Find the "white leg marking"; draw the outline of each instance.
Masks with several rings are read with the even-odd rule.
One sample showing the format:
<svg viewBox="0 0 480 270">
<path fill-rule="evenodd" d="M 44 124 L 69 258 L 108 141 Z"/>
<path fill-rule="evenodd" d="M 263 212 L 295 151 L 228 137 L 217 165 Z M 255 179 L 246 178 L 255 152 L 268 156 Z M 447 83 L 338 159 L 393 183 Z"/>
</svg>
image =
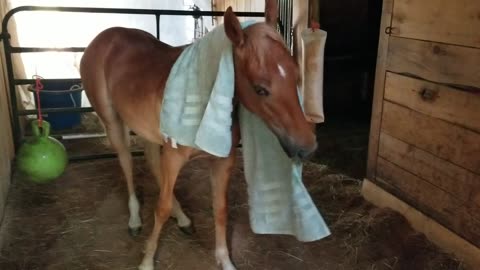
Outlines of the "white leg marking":
<svg viewBox="0 0 480 270">
<path fill-rule="evenodd" d="M 138 270 L 154 270 L 154 268 L 153 264 L 149 263 L 146 263 L 142 262 L 142 263 L 138 268 Z"/>
<path fill-rule="evenodd" d="M 175 218 L 177 221 L 177 225 L 181 227 L 188 227 L 191 225 L 191 221 L 186 215 L 183 211 L 178 201 L 177 201 L 175 197 L 174 196 L 173 202 L 171 216 Z"/>
<path fill-rule="evenodd" d="M 135 194 L 131 194 L 129 198 L 129 200 L 128 205 L 130 214 L 129 223 L 129 228 L 133 228 L 134 229 L 138 228 L 142 226 L 142 224 L 140 216 L 140 208 L 138 200 Z"/>
<path fill-rule="evenodd" d="M 286 74 L 287 75 L 285 70 L 279 63 L 277 66 L 281 76 L 284 78 L 286 78 Z"/>
<path fill-rule="evenodd" d="M 229 254 L 227 249 L 223 247 L 216 249 L 215 254 L 216 260 L 218 265 L 221 265 L 222 269 L 225 270 L 236 270 L 229 257 Z"/>
</svg>

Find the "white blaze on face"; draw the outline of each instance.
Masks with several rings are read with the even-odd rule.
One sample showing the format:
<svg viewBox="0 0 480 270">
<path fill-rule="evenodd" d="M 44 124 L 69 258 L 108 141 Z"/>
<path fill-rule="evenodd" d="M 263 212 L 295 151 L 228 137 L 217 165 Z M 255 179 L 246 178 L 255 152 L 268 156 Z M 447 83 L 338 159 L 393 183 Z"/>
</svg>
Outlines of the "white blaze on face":
<svg viewBox="0 0 480 270">
<path fill-rule="evenodd" d="M 277 66 L 281 76 L 284 78 L 286 78 L 286 72 L 284 68 L 279 64 L 277 65 L 279 66 Z"/>
</svg>

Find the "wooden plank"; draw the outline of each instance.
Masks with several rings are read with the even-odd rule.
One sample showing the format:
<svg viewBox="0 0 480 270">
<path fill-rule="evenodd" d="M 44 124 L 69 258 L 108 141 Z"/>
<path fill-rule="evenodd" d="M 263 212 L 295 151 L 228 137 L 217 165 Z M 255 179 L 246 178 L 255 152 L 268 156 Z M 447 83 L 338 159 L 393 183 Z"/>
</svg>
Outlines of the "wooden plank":
<svg viewBox="0 0 480 270">
<path fill-rule="evenodd" d="M 383 102 L 384 94 L 385 78 L 386 66 L 388 54 L 389 40 L 389 36 L 382 30 L 390 26 L 393 6 L 393 0 L 383 0 L 383 8 L 380 29 L 379 45 L 378 49 L 374 89 L 373 104 L 370 129 L 367 163 L 367 177 L 371 179 L 375 179 L 376 162 L 378 151 L 378 146 Z"/>
<path fill-rule="evenodd" d="M 472 88 L 476 90 L 480 89 L 480 50 L 477 49 L 437 43 L 395 37 L 391 37 L 389 42 L 388 55 L 387 70 L 393 72 L 410 74 L 434 82 L 461 86 L 465 88 Z"/>
<path fill-rule="evenodd" d="M 422 0 L 418 1 L 404 0 L 396 0 L 393 13 L 392 26 L 394 27 L 393 34 L 398 36 L 440 42 L 475 47 L 480 47 L 480 2 L 477 0 Z"/>
<path fill-rule="evenodd" d="M 419 232 L 424 234 L 433 243 L 447 253 L 452 253 L 470 269 L 480 269 L 480 248 L 473 245 L 450 230 L 440 224 L 436 221 L 425 215 L 410 205 L 406 203 L 367 179 L 364 179 L 362 186 L 362 194 L 365 199 L 380 208 L 389 208 L 403 215 L 409 222 L 414 229 Z"/>
<path fill-rule="evenodd" d="M 480 209 L 480 176 L 473 173 L 451 163 L 441 159 L 427 152 L 399 140 L 385 133 L 381 133 L 380 139 L 379 156 L 410 172 L 425 181 L 444 191 L 446 193 L 464 203 L 473 204 Z"/>
<path fill-rule="evenodd" d="M 14 157 L 14 150 L 10 119 L 9 103 L 7 78 L 5 68 L 0 71 L 0 139 L 0 187 L 0 224 L 2 223 L 3 215 L 8 195 L 8 193 L 11 181 L 11 172 L 12 161 Z M 0 57 L 0 62 L 4 65 L 3 59 Z M 0 53 L 3 53 L 3 49 Z"/>
<path fill-rule="evenodd" d="M 257 0 L 251 0 L 253 4 L 253 8 L 252 11 L 259 12 L 264 12 L 265 10 L 265 1 Z"/>
<path fill-rule="evenodd" d="M 308 18 L 307 16 L 309 8 L 306 1 L 293 1 L 293 12 L 292 16 L 294 32 L 293 54 L 297 60 L 297 63 L 302 63 L 302 45 L 301 34 L 304 29 L 308 28 Z M 302 70 L 302 65 L 299 64 L 299 66 Z M 300 72 L 303 74 L 303 71 Z"/>
<path fill-rule="evenodd" d="M 442 159 L 446 160 L 475 173 L 480 175 L 480 134 L 444 121 L 430 117 L 407 108 L 385 100 L 383 108 L 382 131 L 409 144 L 426 151 Z"/>
<path fill-rule="evenodd" d="M 422 212 L 436 220 L 441 224 L 450 229 L 475 245 L 480 247 L 480 209 L 470 204 L 465 204 L 433 185 L 419 178 L 413 174 L 393 164 L 382 158 L 378 158 L 377 165 L 377 176 L 376 180 L 383 184 L 383 187 Z"/>
<path fill-rule="evenodd" d="M 235 3 L 234 1 L 236 0 L 225 0 L 225 9 L 227 9 L 230 5 L 235 12 L 236 5 L 235 7 Z"/>
<path fill-rule="evenodd" d="M 385 99 L 402 105 L 414 110 L 433 117 L 445 120 L 476 131 L 480 133 L 480 95 L 475 95 L 471 93 L 421 80 L 388 72 L 385 87 Z M 424 91 L 432 98 L 425 98 Z"/>
<path fill-rule="evenodd" d="M 240 12 L 245 11 L 245 2 L 250 0 L 234 0 L 233 6 L 233 10 L 236 12 Z M 245 21 L 249 18 L 239 17 L 238 18 L 240 22 L 243 22 Z"/>
</svg>

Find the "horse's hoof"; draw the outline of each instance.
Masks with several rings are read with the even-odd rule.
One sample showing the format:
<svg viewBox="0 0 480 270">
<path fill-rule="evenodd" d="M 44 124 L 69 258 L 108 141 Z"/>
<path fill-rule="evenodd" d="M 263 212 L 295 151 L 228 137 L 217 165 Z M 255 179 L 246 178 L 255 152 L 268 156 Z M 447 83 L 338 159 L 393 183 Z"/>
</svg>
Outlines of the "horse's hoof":
<svg viewBox="0 0 480 270">
<path fill-rule="evenodd" d="M 128 229 L 129 231 L 130 236 L 135 237 L 139 235 L 140 235 L 141 231 L 142 231 L 142 227 L 138 227 L 136 228 L 130 228 Z"/>
<path fill-rule="evenodd" d="M 195 233 L 195 229 L 193 225 L 193 223 L 192 223 L 188 226 L 178 226 L 181 231 L 185 234 L 189 236 L 193 235 Z"/>
<path fill-rule="evenodd" d="M 154 269 L 153 265 L 147 264 L 149 265 L 145 264 L 141 263 L 143 264 L 139 265 L 138 270 L 152 270 Z"/>
</svg>

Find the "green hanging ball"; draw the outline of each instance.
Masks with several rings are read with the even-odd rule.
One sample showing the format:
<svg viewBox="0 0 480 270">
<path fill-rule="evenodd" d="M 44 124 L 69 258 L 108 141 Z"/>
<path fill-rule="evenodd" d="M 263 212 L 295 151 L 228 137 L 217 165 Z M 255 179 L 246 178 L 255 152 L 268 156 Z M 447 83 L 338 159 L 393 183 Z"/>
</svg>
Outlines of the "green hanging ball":
<svg viewBox="0 0 480 270">
<path fill-rule="evenodd" d="M 32 132 L 34 136 L 30 138 L 20 146 L 16 159 L 17 159 L 18 170 L 23 174 L 31 181 L 37 183 L 48 183 L 58 178 L 64 171 L 68 163 L 68 159 L 66 151 L 63 145 L 57 140 L 49 136 L 50 130 L 50 124 L 43 120 L 41 129 L 38 124 L 38 120 L 31 122 Z"/>
</svg>

